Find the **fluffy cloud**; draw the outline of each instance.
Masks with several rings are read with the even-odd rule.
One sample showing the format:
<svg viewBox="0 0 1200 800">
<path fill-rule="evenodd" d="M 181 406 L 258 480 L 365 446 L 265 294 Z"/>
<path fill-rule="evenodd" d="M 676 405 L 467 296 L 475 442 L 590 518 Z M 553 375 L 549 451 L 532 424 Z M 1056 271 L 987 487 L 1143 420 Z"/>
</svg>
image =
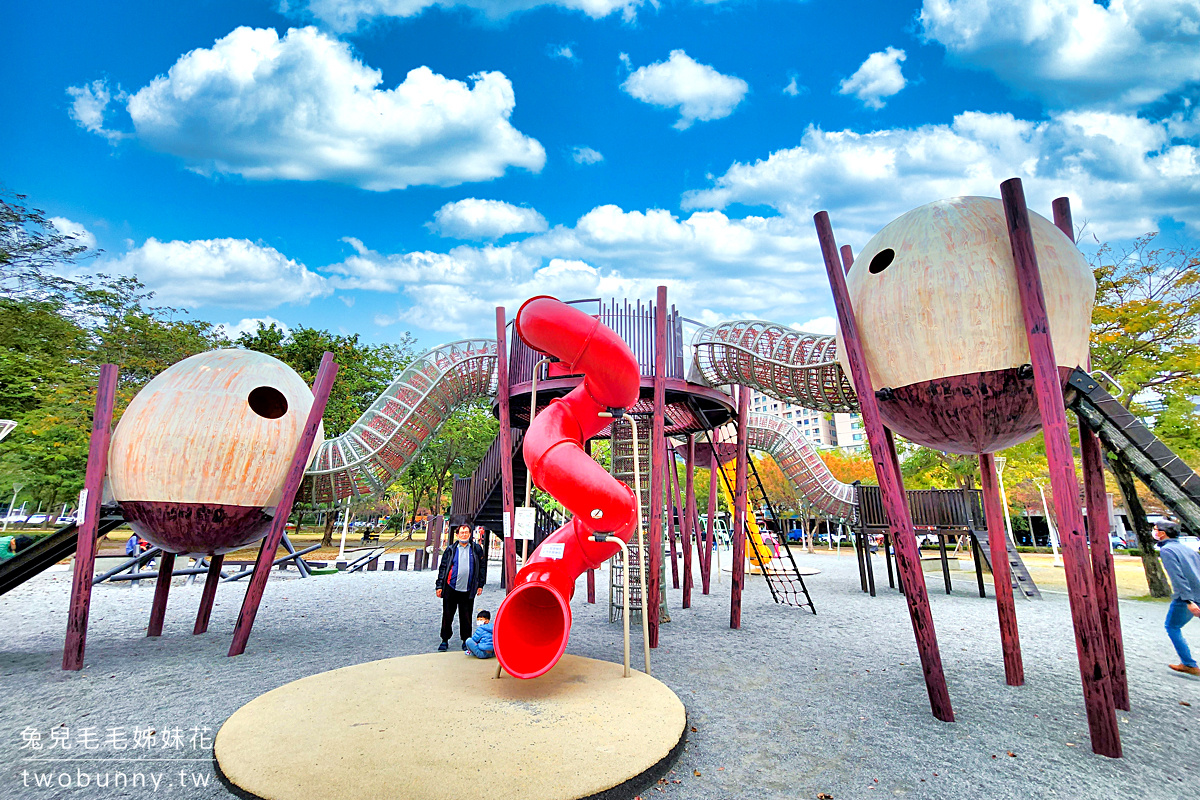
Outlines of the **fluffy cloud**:
<svg viewBox="0 0 1200 800">
<path fill-rule="evenodd" d="M 1194 83 L 1200 78 L 1200 4 L 1193 0 L 1113 0 L 1109 2 L 1079 0 L 925 0 L 919 17 L 926 39 L 942 44 L 956 63 L 993 72 L 1002 81 L 1055 107 L 1086 106 L 1116 109 L 1137 108 Z"/>
<path fill-rule="evenodd" d="M 1179 120 L 1157 123 L 1132 116 L 1098 112 L 1063 113 L 1039 122 L 1020 120 L 1010 115 L 971 112 L 958 115 L 951 124 L 867 132 L 806 130 L 798 146 L 778 151 L 752 164 L 735 163 L 707 189 L 685 195 L 684 208 L 724 208 L 732 204 L 769 205 L 794 218 L 807 220 L 816 210 L 829 209 L 842 234 L 861 245 L 880 227 L 909 209 L 940 198 L 974 194 L 998 197 L 1000 182 L 1016 175 L 1024 180 L 1031 207 L 1048 215 L 1051 198 L 1064 195 L 1071 197 L 1076 223 L 1087 221 L 1102 239 L 1131 237 L 1157 228 L 1159 220 L 1168 216 L 1185 224 L 1192 232 L 1200 232 L 1200 147 L 1178 143 L 1172 132 Z"/>
<path fill-rule="evenodd" d="M 855 95 L 867 108 L 880 109 L 884 107 L 883 99 L 893 96 L 902 90 L 907 83 L 901 72 L 900 63 L 906 59 L 905 51 L 890 47 L 884 51 L 871 53 L 854 74 L 840 83 L 839 93 L 845 95 Z"/>
<path fill-rule="evenodd" d="M 84 225 L 63 217 L 50 217 L 49 221 L 59 233 L 74 240 L 74 244 L 92 249 L 97 246 L 97 238 Z"/>
<path fill-rule="evenodd" d="M 285 333 L 290 333 L 290 327 L 279 320 L 269 315 L 255 318 L 244 318 L 236 323 L 222 323 L 217 326 L 226 337 L 235 340 L 243 334 L 254 334 L 258 329 L 260 324 L 266 327 L 273 325 Z"/>
<path fill-rule="evenodd" d="M 534 233 L 544 231 L 548 228 L 545 218 L 533 209 L 520 207 L 501 201 L 471 198 L 445 204 L 435 214 L 431 228 L 442 236 L 473 240 L 492 239 L 515 233 Z"/>
<path fill-rule="evenodd" d="M 571 153 L 572 159 L 577 163 L 583 165 L 590 165 L 602 162 L 605 158 L 600 152 L 590 147 L 582 146 L 577 146 L 572 148 Z"/>
<path fill-rule="evenodd" d="M 381 315 L 377 324 L 401 323 L 459 334 L 480 333 L 480 324 L 497 304 L 513 306 L 532 294 L 547 293 L 568 297 L 652 296 L 656 284 L 670 285 L 673 301 L 686 305 L 693 316 L 716 319 L 731 314 L 780 318 L 804 310 L 823 314 L 823 271 L 811 256 L 819 253 L 811 229 L 784 218 L 731 219 L 721 212 L 706 211 L 679 218 L 665 210 L 627 211 L 611 205 L 594 208 L 570 227 L 561 226 L 504 246 L 459 246 L 444 252 L 377 253 L 354 241 L 357 252 L 343 262 L 326 268 L 334 284 L 341 288 L 400 293 L 403 298 L 394 315 Z"/>
<path fill-rule="evenodd" d="M 107 270 L 134 274 L 155 293 L 156 301 L 169 305 L 190 308 L 212 305 L 252 308 L 271 308 L 284 303 L 304 304 L 315 298 L 328 295 L 332 289 L 327 280 L 273 248 L 242 239 L 220 239 L 162 242 L 150 237 L 143 245 L 103 264 Z"/>
<path fill-rule="evenodd" d="M 516 100 L 510 81 L 498 71 L 472 75 L 471 85 L 436 74 L 426 67 L 414 68 L 396 88 L 379 89 L 383 75 L 355 58 L 347 44 L 312 28 L 291 29 L 281 40 L 274 30 L 241 27 L 216 42 L 212 48 L 193 50 L 127 100 L 127 107 L 139 140 L 150 147 L 182 158 L 191 170 L 204 174 L 236 174 L 250 179 L 327 180 L 381 192 L 413 185 L 447 185 L 494 179 L 513 166 L 539 172 L 545 161 L 544 148 L 509 124 Z M 101 125 L 103 115 L 93 108 L 103 98 L 93 86 L 82 90 L 73 113 L 84 127 Z"/>
<path fill-rule="evenodd" d="M 409 18 L 421 14 L 425 9 L 436 6 L 447 8 L 464 8 L 472 10 L 489 19 L 496 20 L 540 6 L 550 5 L 581 12 L 594 19 L 618 12 L 627 20 L 633 19 L 643 0 L 308 0 L 282 1 L 283 11 L 292 11 L 315 18 L 338 33 L 352 32 L 364 24 L 380 18 Z"/>
<path fill-rule="evenodd" d="M 697 63 L 682 50 L 673 50 L 667 60 L 638 68 L 631 73 L 621 87 L 627 94 L 645 103 L 662 107 L 679 109 L 680 118 L 673 126 L 680 130 L 688 129 L 696 120 L 707 121 L 723 118 L 731 114 L 749 91 L 749 85 L 742 79 L 721 74 L 711 66 Z M 622 53 L 622 60 L 629 67 L 629 58 Z"/>
</svg>

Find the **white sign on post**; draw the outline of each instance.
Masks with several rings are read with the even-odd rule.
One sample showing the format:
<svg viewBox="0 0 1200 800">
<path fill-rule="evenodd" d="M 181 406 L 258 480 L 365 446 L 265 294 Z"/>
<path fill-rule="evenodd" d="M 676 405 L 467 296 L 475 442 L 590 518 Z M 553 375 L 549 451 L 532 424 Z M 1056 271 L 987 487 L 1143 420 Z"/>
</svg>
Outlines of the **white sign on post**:
<svg viewBox="0 0 1200 800">
<path fill-rule="evenodd" d="M 531 507 L 516 507 L 515 512 L 516 519 L 515 521 L 516 527 L 515 538 L 519 540 L 533 541 L 535 532 L 535 508 Z"/>
</svg>

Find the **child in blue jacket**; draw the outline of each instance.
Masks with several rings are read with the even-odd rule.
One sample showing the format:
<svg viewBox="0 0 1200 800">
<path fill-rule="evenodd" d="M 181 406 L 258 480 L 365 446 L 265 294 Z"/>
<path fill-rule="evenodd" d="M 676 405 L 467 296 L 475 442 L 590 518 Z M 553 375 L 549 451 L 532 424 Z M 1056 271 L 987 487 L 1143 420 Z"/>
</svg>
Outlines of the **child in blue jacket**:
<svg viewBox="0 0 1200 800">
<path fill-rule="evenodd" d="M 493 627 L 491 623 L 491 616 L 489 612 L 481 609 L 476 616 L 477 626 L 472 635 L 465 643 L 465 648 L 469 654 L 477 658 L 486 659 L 494 657 L 493 634 Z"/>
</svg>

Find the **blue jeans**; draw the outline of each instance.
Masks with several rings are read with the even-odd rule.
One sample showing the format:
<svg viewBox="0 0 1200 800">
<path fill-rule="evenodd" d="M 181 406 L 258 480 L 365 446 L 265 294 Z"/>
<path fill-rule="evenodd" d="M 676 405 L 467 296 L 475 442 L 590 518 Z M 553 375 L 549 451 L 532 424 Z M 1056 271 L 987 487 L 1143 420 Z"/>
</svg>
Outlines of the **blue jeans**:
<svg viewBox="0 0 1200 800">
<path fill-rule="evenodd" d="M 1188 609 L 1188 604 L 1184 600 L 1176 598 L 1171 601 L 1166 617 L 1165 624 L 1166 631 L 1174 646 L 1184 666 L 1196 667 L 1197 663 L 1192 657 L 1189 647 L 1182 633 L 1182 627 L 1194 617 Z"/>
<path fill-rule="evenodd" d="M 484 659 L 492 658 L 495 653 L 491 650 L 486 650 L 482 648 L 473 639 L 469 639 L 464 642 L 468 652 L 477 658 Z"/>
</svg>

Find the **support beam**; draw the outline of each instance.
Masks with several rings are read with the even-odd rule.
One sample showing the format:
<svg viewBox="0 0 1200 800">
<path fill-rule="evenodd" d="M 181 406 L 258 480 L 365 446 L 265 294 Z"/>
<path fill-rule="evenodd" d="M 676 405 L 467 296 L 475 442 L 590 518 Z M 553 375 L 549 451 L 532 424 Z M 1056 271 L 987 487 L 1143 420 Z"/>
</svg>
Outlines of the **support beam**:
<svg viewBox="0 0 1200 800">
<path fill-rule="evenodd" d="M 193 631 L 194 635 L 202 634 L 207 631 L 218 585 L 221 577 L 221 569 L 225 555 L 218 554 L 210 557 L 209 567 Z"/>
<path fill-rule="evenodd" d="M 83 667 L 96 549 L 96 542 L 105 473 L 108 459 L 118 367 L 111 364 L 101 365 L 92 423 L 84 493 L 80 501 L 77 540 L 71 596 L 62 664 L 63 670 L 79 670 Z"/>
<path fill-rule="evenodd" d="M 147 632 L 147 637 L 156 637 L 161 636 L 176 557 L 175 553 L 164 552 L 160 558 L 153 602 Z"/>
<path fill-rule="evenodd" d="M 686 470 L 683 527 L 683 568 L 684 572 L 682 608 L 691 608 L 691 598 L 694 582 L 692 564 L 692 553 L 694 544 L 696 516 L 697 512 L 694 482 L 695 460 L 695 434 L 689 434 L 687 438 L 685 470 Z"/>
<path fill-rule="evenodd" d="M 983 502 L 989 542 L 990 559 L 993 574 L 1006 683 L 1011 686 L 1021 686 L 1024 682 L 1023 663 L 1022 659 L 1004 522 L 1005 510 L 1001 501 L 998 476 L 993 453 L 979 456 Z"/>
<path fill-rule="evenodd" d="M 912 523 L 897 460 L 889 444 L 890 435 L 881 420 L 848 292 L 835 238 L 826 212 L 820 211 L 814 219 L 842 334 L 841 344 L 845 347 L 871 453 L 879 481 L 882 499 L 895 545 L 898 565 L 905 589 L 905 596 L 921 661 L 932 712 L 937 719 L 948 722 L 954 719 L 944 674 Z"/>
<path fill-rule="evenodd" d="M 710 466 L 709 486 L 705 543 L 702 557 L 702 593 L 707 596 L 710 592 L 711 576 L 711 569 L 715 537 L 715 523 L 717 511 L 718 473 L 720 466 L 717 451 L 719 438 L 718 431 L 714 429 L 709 431 L 712 454 Z"/>
<path fill-rule="evenodd" d="M 301 483 L 321 425 L 323 415 L 338 368 L 331 352 L 324 352 L 313 386 L 314 398 L 301 436 L 293 455 L 284 483 L 275 515 L 260 552 L 245 595 L 228 655 L 235 656 L 244 652 L 264 592 L 276 551 L 281 541 L 296 495 Z"/>
<path fill-rule="evenodd" d="M 1103 636 L 1078 501 L 1080 495 L 1066 419 L 1064 398 L 1052 342 L 1043 289 L 1021 180 L 1013 178 L 1000 185 L 1031 359 L 1060 536 L 1086 709 L 1094 752 L 1111 757 L 1121 757 L 1121 747 L 1106 659 L 1100 646 Z"/>
<path fill-rule="evenodd" d="M 515 518 L 515 499 L 511 426 L 510 389 L 508 371 L 509 362 L 505 308 L 497 307 L 496 313 L 497 357 L 497 391 L 500 425 L 499 435 L 501 444 L 501 483 L 502 519 L 507 518 L 509 523 L 503 539 L 501 586 L 511 592 L 512 580 L 516 573 Z M 527 473 L 526 480 L 532 480 Z"/>
<path fill-rule="evenodd" d="M 672 580 L 672 586 L 675 590 L 680 588 L 679 561 L 679 554 L 677 546 L 677 535 L 682 527 L 683 508 L 679 502 L 679 489 L 678 474 L 675 453 L 668 439 L 663 439 L 665 463 L 667 472 L 667 480 L 665 488 L 667 492 L 667 532 L 669 539 L 669 545 Z"/>
<path fill-rule="evenodd" d="M 654 352 L 653 400 L 652 427 L 649 450 L 651 454 L 650 518 L 649 553 L 646 559 L 648 597 L 643 598 L 643 606 L 648 615 L 650 647 L 658 648 L 661 607 L 661 580 L 662 576 L 664 484 L 665 397 L 667 289 L 661 285 L 657 289 L 654 322 L 655 341 Z"/>
<path fill-rule="evenodd" d="M 741 628 L 741 604 L 744 581 L 747 518 L 748 482 L 748 420 L 750 405 L 750 387 L 740 386 L 738 394 L 737 414 L 736 465 L 734 501 L 733 551 L 731 558 L 731 599 L 730 628 L 737 629 Z"/>
</svg>

